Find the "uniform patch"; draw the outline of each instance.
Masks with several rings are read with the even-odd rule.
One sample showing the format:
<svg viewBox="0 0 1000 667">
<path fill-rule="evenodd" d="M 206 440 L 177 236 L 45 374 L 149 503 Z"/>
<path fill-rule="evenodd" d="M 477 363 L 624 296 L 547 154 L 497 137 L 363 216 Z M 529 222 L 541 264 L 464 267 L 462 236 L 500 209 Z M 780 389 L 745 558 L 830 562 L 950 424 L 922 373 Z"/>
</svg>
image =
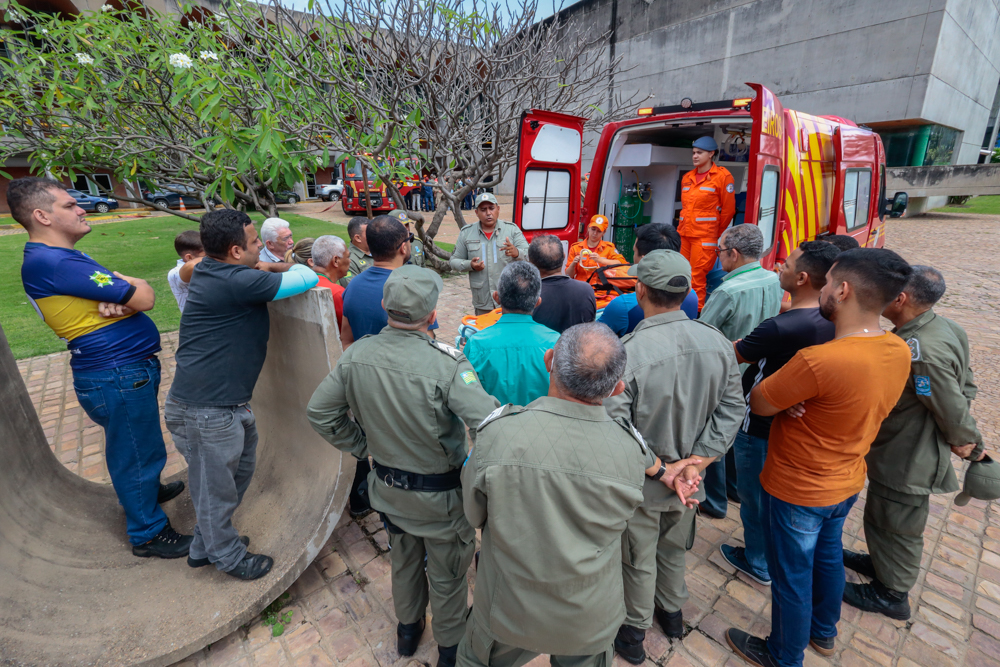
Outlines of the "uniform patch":
<svg viewBox="0 0 1000 667">
<path fill-rule="evenodd" d="M 469 385 L 477 381 L 474 371 L 465 371 L 460 374 L 462 378 L 466 385 Z"/>
<path fill-rule="evenodd" d="M 440 351 L 450 356 L 455 359 L 457 359 L 457 357 L 460 353 L 458 349 L 433 339 L 429 341 L 431 345 L 438 349 Z"/>
<path fill-rule="evenodd" d="M 508 405 L 504 405 L 497 408 L 486 417 L 480 424 L 477 428 L 477 430 L 482 428 L 494 419 L 498 417 Z"/>
<path fill-rule="evenodd" d="M 105 273 L 99 271 L 95 271 L 92 275 L 89 276 L 89 279 L 102 288 L 105 286 L 109 286 L 113 284 L 113 281 L 111 276 Z"/>
<path fill-rule="evenodd" d="M 646 453 L 648 448 L 643 437 L 630 421 L 628 424 L 630 430 L 632 434 L 639 442 L 642 448 L 643 453 Z"/>
<path fill-rule="evenodd" d="M 914 376 L 915 389 L 918 396 L 932 396 L 931 388 L 931 384 L 929 376 Z"/>
<path fill-rule="evenodd" d="M 920 361 L 921 357 L 919 339 L 914 337 L 907 340 L 906 342 L 910 350 L 911 354 L 911 361 Z"/>
<path fill-rule="evenodd" d="M 731 194 L 734 193 L 735 188 L 733 183 L 730 183 L 726 185 L 726 192 Z"/>
</svg>

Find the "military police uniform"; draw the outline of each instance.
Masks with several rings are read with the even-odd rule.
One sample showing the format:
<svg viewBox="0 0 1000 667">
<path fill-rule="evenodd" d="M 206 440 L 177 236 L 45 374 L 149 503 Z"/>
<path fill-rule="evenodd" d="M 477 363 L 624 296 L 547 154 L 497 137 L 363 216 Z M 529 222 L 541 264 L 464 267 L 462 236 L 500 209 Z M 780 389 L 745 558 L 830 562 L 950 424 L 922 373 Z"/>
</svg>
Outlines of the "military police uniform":
<svg viewBox="0 0 1000 667">
<path fill-rule="evenodd" d="M 628 356 L 624 392 L 603 401 L 610 416 L 629 419 L 644 436 L 650 449 L 667 464 L 692 456 L 721 457 L 733 442 L 745 412 L 740 376 L 732 345 L 717 329 L 697 320 L 690 320 L 678 309 L 643 319 L 632 333 L 622 339 Z M 647 479 L 644 484 L 644 500 L 628 524 L 622 543 L 622 551 L 626 614 L 625 625 L 643 631 L 651 626 L 655 607 L 672 614 L 678 612 L 689 597 L 685 583 L 685 551 L 693 537 L 695 510 L 686 508 L 671 490 L 659 482 Z M 681 291 L 667 284 L 673 277 L 691 278 L 689 263 L 676 251 L 656 250 L 645 256 L 640 263 L 628 271 L 646 286 L 672 292 Z M 694 498 L 704 500 L 704 489 L 701 485 Z"/>
<path fill-rule="evenodd" d="M 345 288 L 356 275 L 371 267 L 374 263 L 373 257 L 365 252 L 351 242 L 349 250 L 350 258 L 349 265 L 349 269 L 346 275 L 338 281 L 338 284 Z"/>
<path fill-rule="evenodd" d="M 611 419 L 601 405 L 591 406 L 545 395 L 524 407 L 505 406 L 493 412 L 478 429 L 477 439 L 462 472 L 465 513 L 473 527 L 482 527 L 481 557 L 478 565 L 473 610 L 458 655 L 459 666 L 519 667 L 540 654 L 550 654 L 552 665 L 611 667 L 613 636 L 625 615 L 620 567 L 620 540 L 627 521 L 641 501 L 645 471 L 655 461 L 636 429 L 625 419 Z"/>
<path fill-rule="evenodd" d="M 315 391 L 307 410 L 312 427 L 334 446 L 357 457 L 373 456 L 375 466 L 368 479 L 371 506 L 380 513 L 388 529 L 391 548 L 393 602 L 398 621 L 408 626 L 422 622 L 429 599 L 432 608 L 434 638 L 441 647 L 455 647 L 464 633 L 468 613 L 466 572 L 474 554 L 475 533 L 463 514 L 460 469 L 467 456 L 466 425 L 473 429 L 500 404 L 483 390 L 471 365 L 457 349 L 431 339 L 425 332 L 386 327 L 376 336 L 364 336 L 345 351 L 334 369 Z M 384 305 L 392 320 L 418 321 L 432 312 L 443 284 L 440 277 L 428 269 L 405 265 L 393 271 L 384 288 Z M 358 423 L 347 418 L 351 410 Z"/>
<path fill-rule="evenodd" d="M 460 231 L 450 262 L 452 270 L 458 272 L 468 272 L 473 304 L 477 314 L 488 312 L 500 306 L 493 299 L 492 294 L 496 290 L 500 275 L 504 267 L 512 261 L 527 259 L 528 244 L 520 229 L 511 222 L 498 220 L 490 237 L 483 232 L 479 220 L 467 226 Z M 517 249 L 519 254 L 516 260 L 508 256 L 502 249 L 508 238 Z M 497 204 L 496 198 L 492 194 L 486 193 L 476 198 L 476 207 L 487 201 Z M 481 271 L 471 271 L 471 259 L 481 259 L 486 267 Z"/>
<path fill-rule="evenodd" d="M 902 593 L 911 590 L 918 577 L 923 547 L 923 533 L 929 513 L 929 495 L 954 492 L 959 486 L 951 461 L 951 446 L 977 445 L 969 458 L 974 461 L 983 451 L 982 437 L 969 410 L 977 391 L 970 365 L 970 353 L 967 335 L 958 324 L 937 314 L 931 308 L 894 332 L 907 343 L 911 351 L 911 372 L 899 401 L 884 421 L 867 457 L 869 484 L 864 514 L 864 533 L 877 579 L 889 589 Z"/>
</svg>

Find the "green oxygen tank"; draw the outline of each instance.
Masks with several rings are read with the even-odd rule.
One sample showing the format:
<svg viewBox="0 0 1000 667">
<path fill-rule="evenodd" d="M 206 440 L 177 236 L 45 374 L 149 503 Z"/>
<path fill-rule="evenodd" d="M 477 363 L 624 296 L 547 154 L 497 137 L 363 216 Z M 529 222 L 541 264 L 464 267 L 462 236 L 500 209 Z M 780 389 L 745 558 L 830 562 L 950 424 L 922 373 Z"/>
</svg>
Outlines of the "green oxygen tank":
<svg viewBox="0 0 1000 667">
<path fill-rule="evenodd" d="M 619 201 L 615 210 L 613 241 L 616 247 L 629 262 L 633 262 L 633 250 L 637 227 L 649 223 L 651 218 L 651 202 L 652 198 L 650 183 L 639 182 L 636 174 L 636 183 L 624 186 L 621 171 L 619 171 L 620 181 Z M 650 212 L 646 211 L 646 204 L 650 204 Z"/>
</svg>

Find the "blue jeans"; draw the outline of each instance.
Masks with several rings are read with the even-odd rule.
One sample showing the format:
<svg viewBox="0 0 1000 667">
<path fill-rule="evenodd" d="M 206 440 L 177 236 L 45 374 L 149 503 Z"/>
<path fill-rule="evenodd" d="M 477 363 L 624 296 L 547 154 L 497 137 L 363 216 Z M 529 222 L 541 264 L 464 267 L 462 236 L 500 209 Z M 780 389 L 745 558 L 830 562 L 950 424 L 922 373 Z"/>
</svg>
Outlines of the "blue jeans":
<svg viewBox="0 0 1000 667">
<path fill-rule="evenodd" d="M 160 365 L 158 359 L 152 358 L 102 371 L 73 371 L 73 385 L 80 404 L 91 419 L 105 429 L 105 457 L 112 483 L 126 516 L 128 537 L 132 545 L 143 544 L 157 535 L 167 525 L 167 517 L 157 501 L 160 484 L 160 476 L 166 461 L 166 452 L 161 430 L 158 402 L 158 390 L 160 382 Z"/>
<path fill-rule="evenodd" d="M 769 570 L 772 577 L 772 631 L 766 643 L 772 656 L 781 667 L 796 667 L 803 665 L 804 651 L 811 637 L 826 639 L 836 637 L 845 583 L 842 540 L 843 524 L 857 498 L 857 494 L 835 505 L 820 507 L 804 507 L 782 501 L 763 491 L 763 509 L 769 520 L 765 525 Z"/>
<path fill-rule="evenodd" d="M 770 578 L 767 561 L 764 531 L 767 518 L 763 511 L 762 502 L 763 489 L 759 479 L 767 456 L 768 439 L 749 435 L 741 429 L 737 434 L 732 450 L 734 454 L 737 471 L 738 494 L 740 499 L 740 514 L 744 529 L 745 555 L 747 562 L 754 571 L 766 578 Z"/>
<path fill-rule="evenodd" d="M 701 505 L 716 513 L 724 515 L 728 512 L 728 501 L 727 494 L 738 495 L 737 482 L 737 474 L 733 449 L 731 447 L 724 457 L 717 459 L 706 468 L 704 475 L 704 486 L 706 493 L 706 499 Z"/>
</svg>

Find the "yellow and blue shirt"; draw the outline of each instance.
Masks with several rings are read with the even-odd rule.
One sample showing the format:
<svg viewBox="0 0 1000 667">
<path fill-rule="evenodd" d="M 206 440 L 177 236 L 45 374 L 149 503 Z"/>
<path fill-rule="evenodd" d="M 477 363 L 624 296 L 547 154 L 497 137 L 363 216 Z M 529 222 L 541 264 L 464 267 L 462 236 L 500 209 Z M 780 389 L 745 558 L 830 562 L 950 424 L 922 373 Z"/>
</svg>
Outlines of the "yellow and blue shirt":
<svg viewBox="0 0 1000 667">
<path fill-rule="evenodd" d="M 134 296 L 135 287 L 78 250 L 51 246 L 29 241 L 25 246 L 22 270 L 22 282 L 26 293 L 41 318 L 65 342 L 71 353 L 71 369 L 78 371 L 106 370 L 145 359 L 160 350 L 160 337 L 156 325 L 141 311 L 120 317 L 102 317 L 97 309 L 100 302 L 125 304 Z"/>
</svg>

